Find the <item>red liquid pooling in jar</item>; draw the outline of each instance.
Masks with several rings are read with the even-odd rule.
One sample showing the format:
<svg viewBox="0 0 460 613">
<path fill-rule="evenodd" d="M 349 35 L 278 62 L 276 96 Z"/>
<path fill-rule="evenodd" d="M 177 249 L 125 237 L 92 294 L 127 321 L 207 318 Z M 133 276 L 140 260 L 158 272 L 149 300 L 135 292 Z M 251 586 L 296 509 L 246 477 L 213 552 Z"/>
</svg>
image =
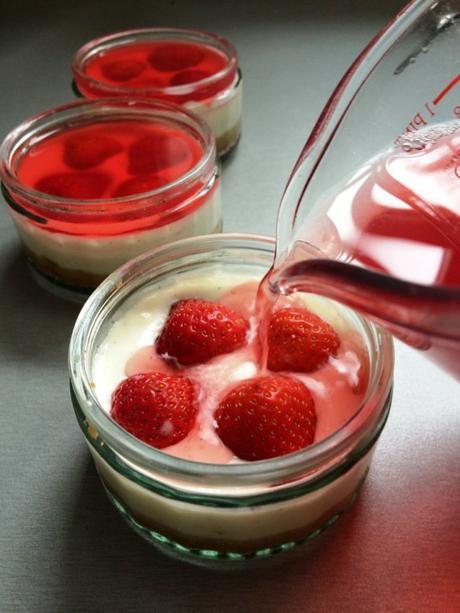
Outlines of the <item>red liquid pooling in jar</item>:
<svg viewBox="0 0 460 613">
<path fill-rule="evenodd" d="M 17 176 L 21 183 L 46 195 L 73 200 L 99 200 L 97 211 L 105 217 L 98 223 L 92 223 L 86 207 L 79 220 L 86 222 L 82 231 L 86 234 L 109 234 L 116 231 L 110 224 L 121 219 L 114 198 L 128 198 L 163 187 L 185 175 L 198 164 L 203 155 L 202 146 L 193 136 L 171 125 L 145 121 L 115 120 L 66 129 L 42 139 L 24 152 L 18 161 Z M 66 215 L 64 211 L 49 211 L 48 229 L 53 230 L 53 221 L 59 226 L 54 228 L 65 232 Z M 146 215 L 145 224 L 149 226 L 155 225 L 152 215 Z M 72 213 L 72 232 L 75 232 L 76 214 Z M 125 223 L 129 216 L 125 208 L 122 218 Z M 189 192 L 180 194 L 181 201 L 187 198 Z M 160 203 L 154 215 L 159 216 L 161 209 Z M 33 209 L 33 205 L 21 204 L 24 208 Z M 32 213 L 41 214 L 38 209 Z"/>
<path fill-rule="evenodd" d="M 151 90 L 155 97 L 182 102 L 190 100 L 202 100 L 214 96 L 231 85 L 236 75 L 236 67 L 232 70 L 226 71 L 229 61 L 228 57 L 222 52 L 207 45 L 191 42 L 159 40 L 121 45 L 90 57 L 82 68 L 86 76 L 103 85 L 119 88 L 121 93 L 131 90 Z M 161 91 L 166 88 L 193 85 L 192 91 L 184 93 Z M 92 84 L 90 94 L 108 95 L 104 90 L 98 91 L 97 85 Z M 84 83 L 80 83 L 77 75 L 77 84 L 83 93 L 87 94 Z M 211 83 L 205 81 L 214 76 Z M 217 76 L 224 70 L 222 77 Z M 118 92 L 111 90 L 112 95 Z"/>
<path fill-rule="evenodd" d="M 236 310 L 239 315 L 248 318 L 251 330 L 244 345 L 204 362 L 179 366 L 165 360 L 158 352 L 158 345 L 154 343 L 138 346 L 124 366 L 124 374 L 129 377 L 143 373 L 161 373 L 174 376 L 185 376 L 195 383 L 200 391 L 198 402 L 198 420 L 185 439 L 162 449 L 167 453 L 193 461 L 213 463 L 227 463 L 235 459 L 235 455 L 216 434 L 215 413 L 221 400 L 242 381 L 248 382 L 258 377 L 280 375 L 280 372 L 269 371 L 259 359 L 258 315 L 269 316 L 273 306 L 275 311 L 287 308 L 308 308 L 299 296 L 277 297 L 276 305 L 267 297 L 265 301 L 265 314 L 256 300 L 258 281 L 251 280 L 226 291 L 215 300 L 218 305 Z M 317 421 L 314 441 L 319 442 L 343 427 L 359 408 L 367 388 L 369 379 L 369 360 L 363 337 L 334 309 L 329 309 L 329 317 L 333 318 L 340 335 L 340 345 L 335 355 L 308 373 L 283 371 L 283 375 L 306 386 L 314 399 Z M 124 338 L 116 336 L 120 333 L 115 329 L 115 334 L 101 352 L 103 359 L 99 366 L 101 377 L 96 375 L 96 390 L 108 399 L 118 383 L 111 380 L 111 361 L 116 359 L 116 350 L 111 353 L 111 343 L 132 343 L 139 332 L 139 338 L 146 339 L 146 335 L 138 329 Z M 141 301 L 133 309 L 142 312 L 148 312 L 150 307 Z M 169 309 L 169 300 L 175 295 L 166 291 L 164 298 Z M 161 318 L 161 309 L 152 316 Z M 152 319 L 148 319 L 146 326 L 151 326 Z M 123 324 L 124 335 L 128 324 Z M 157 299 L 162 295 L 160 290 Z"/>
</svg>

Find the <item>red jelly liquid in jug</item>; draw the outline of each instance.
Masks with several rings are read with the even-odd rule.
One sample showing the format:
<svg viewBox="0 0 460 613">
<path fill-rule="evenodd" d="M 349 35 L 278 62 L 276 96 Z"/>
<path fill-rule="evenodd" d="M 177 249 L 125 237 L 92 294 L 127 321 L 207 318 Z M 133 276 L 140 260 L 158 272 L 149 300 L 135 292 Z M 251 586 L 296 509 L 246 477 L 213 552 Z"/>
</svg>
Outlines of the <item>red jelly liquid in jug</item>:
<svg viewBox="0 0 460 613">
<path fill-rule="evenodd" d="M 335 298 L 373 317 L 409 344 L 426 351 L 445 368 L 460 378 L 460 131 L 457 124 L 446 124 L 431 129 L 403 142 L 403 147 L 396 148 L 363 167 L 336 197 L 318 226 L 307 223 L 282 270 L 272 273 L 272 283 L 284 292 L 297 288 L 313 291 Z M 321 250 L 312 250 L 309 241 Z"/>
</svg>

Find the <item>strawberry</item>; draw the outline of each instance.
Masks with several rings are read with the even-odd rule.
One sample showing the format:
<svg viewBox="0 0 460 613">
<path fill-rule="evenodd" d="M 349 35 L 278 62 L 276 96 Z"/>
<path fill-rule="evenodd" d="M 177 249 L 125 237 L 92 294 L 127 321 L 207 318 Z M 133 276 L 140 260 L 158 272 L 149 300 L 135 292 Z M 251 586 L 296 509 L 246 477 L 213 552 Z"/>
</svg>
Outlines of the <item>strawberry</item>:
<svg viewBox="0 0 460 613">
<path fill-rule="evenodd" d="M 152 67 L 161 72 L 169 72 L 187 69 L 200 63 L 204 58 L 203 52 L 195 45 L 186 44 L 168 43 L 157 48 L 150 54 L 148 59 Z"/>
<path fill-rule="evenodd" d="M 165 184 L 165 181 L 161 180 L 157 175 L 147 175 L 145 176 L 138 176 L 127 180 L 121 183 L 113 192 L 113 197 L 121 197 L 148 192 L 158 188 Z"/>
<path fill-rule="evenodd" d="M 209 77 L 210 74 L 202 70 L 184 70 L 172 76 L 170 82 L 172 86 L 187 85 L 185 84 L 194 83 L 200 81 Z"/>
<path fill-rule="evenodd" d="M 56 174 L 48 175 L 39 180 L 35 185 L 35 189 L 43 193 L 58 197 L 75 199 L 80 200 L 100 198 L 110 183 L 110 177 L 104 173 L 58 173 Z"/>
<path fill-rule="evenodd" d="M 186 437 L 191 430 L 195 422 L 197 411 L 197 405 L 195 389 L 190 379 L 182 376 L 165 374 L 158 372 L 152 372 L 134 375 L 121 382 L 112 395 L 111 415 L 117 423 L 135 437 L 152 446 L 160 449 L 177 443 Z"/>
<path fill-rule="evenodd" d="M 142 137 L 133 143 L 128 150 L 129 166 L 128 170 L 132 174 L 151 174 L 187 161 L 192 155 L 185 141 L 176 136 L 165 133 L 152 133 Z"/>
<path fill-rule="evenodd" d="M 310 445 L 314 439 L 317 418 L 313 399 L 307 387 L 298 380 L 279 375 L 270 375 L 246 380 L 234 387 L 223 399 L 220 403 L 214 417 L 217 425 L 217 433 L 225 445 L 231 449 L 236 456 L 244 460 L 264 460 L 296 451 Z"/>
<path fill-rule="evenodd" d="M 120 82 L 124 82 L 132 79 L 140 75 L 144 70 L 144 66 L 141 62 L 134 60 L 120 60 L 102 64 L 101 70 L 104 76 L 111 81 Z"/>
<path fill-rule="evenodd" d="M 77 134 L 68 138 L 65 143 L 63 158 L 65 164 L 71 168 L 78 170 L 86 170 L 95 167 L 122 150 L 122 146 L 117 140 L 112 137 L 99 134 Z"/>
<path fill-rule="evenodd" d="M 318 316 L 303 308 L 284 308 L 273 314 L 269 322 L 267 338 L 268 346 L 268 356 L 267 367 L 274 371 L 290 371 L 307 373 L 323 365 L 330 356 L 336 355 L 340 342 L 338 335 L 332 327 Z"/>
<path fill-rule="evenodd" d="M 156 341 L 156 348 L 158 353 L 174 359 L 182 365 L 192 365 L 206 362 L 215 356 L 231 352 L 244 345 L 249 326 L 247 320 L 232 309 L 219 304 L 198 299 L 180 300 L 173 305 L 159 337 Z"/>
</svg>

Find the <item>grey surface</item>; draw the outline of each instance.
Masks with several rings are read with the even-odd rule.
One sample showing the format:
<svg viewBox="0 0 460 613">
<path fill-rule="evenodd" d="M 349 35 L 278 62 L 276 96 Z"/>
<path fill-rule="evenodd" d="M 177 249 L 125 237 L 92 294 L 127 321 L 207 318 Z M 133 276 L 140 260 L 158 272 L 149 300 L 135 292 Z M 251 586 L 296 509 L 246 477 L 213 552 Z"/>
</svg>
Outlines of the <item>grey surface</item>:
<svg viewBox="0 0 460 613">
<path fill-rule="evenodd" d="M 66 365 L 67 344 L 78 308 L 49 296 L 33 284 L 27 272 L 5 206 L 0 211 L 0 361 L 1 456 L 0 489 L 0 611 L 333 611 L 460 611 L 460 406 L 458 385 L 411 350 L 398 345 L 393 409 L 369 478 L 354 508 L 318 542 L 309 554 L 283 568 L 218 574 L 169 561 L 129 531 L 103 494 L 73 415 L 68 395 Z M 239 50 L 245 78 L 244 137 L 224 169 L 224 209 L 226 230 L 273 233 L 276 207 L 285 179 L 310 128 L 339 77 L 360 49 L 399 6 L 400 2 L 300 2 L 296 1 L 203 2 L 11 2 L 2 8 L 0 133 L 2 137 L 23 118 L 71 98 L 69 60 L 76 48 L 94 36 L 125 28 L 159 24 L 199 27 L 227 35 Z"/>
</svg>

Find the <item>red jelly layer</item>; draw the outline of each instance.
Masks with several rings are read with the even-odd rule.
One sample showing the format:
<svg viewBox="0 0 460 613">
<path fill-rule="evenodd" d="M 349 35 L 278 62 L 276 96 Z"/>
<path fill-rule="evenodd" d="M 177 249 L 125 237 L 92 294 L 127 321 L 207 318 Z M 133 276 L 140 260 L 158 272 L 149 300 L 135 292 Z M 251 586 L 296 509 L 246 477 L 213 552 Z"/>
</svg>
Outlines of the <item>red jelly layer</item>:
<svg viewBox="0 0 460 613">
<path fill-rule="evenodd" d="M 203 155 L 203 147 L 192 135 L 172 125 L 139 120 L 112 120 L 66 129 L 42 139 L 24 152 L 19 159 L 16 172 L 21 183 L 47 195 L 74 200 L 101 200 L 90 211 L 85 204 L 77 204 L 65 211 L 46 209 L 21 200 L 19 204 L 36 215 L 47 218 L 49 230 L 66 231 L 65 224 L 86 223 L 84 233 L 97 234 L 117 233 L 116 225 L 121 221 L 125 223 L 125 230 L 134 229 L 125 222 L 131 218 L 137 220 L 135 226 L 139 227 L 138 219 L 145 217 L 145 225 L 151 227 L 174 221 L 167 216 L 171 208 L 189 198 L 200 186 L 190 186 L 172 199 L 161 198 L 150 213 L 143 207 L 139 208 L 132 200 L 111 201 L 115 198 L 127 198 L 160 188 L 182 177 L 197 165 Z M 188 210 L 175 213 L 175 218 L 188 214 Z"/>
<path fill-rule="evenodd" d="M 229 62 L 226 55 L 213 47 L 203 44 L 173 41 L 147 41 L 147 42 L 122 45 L 104 51 L 91 57 L 83 66 L 84 73 L 93 80 L 113 87 L 134 90 L 155 88 L 154 96 L 181 102 L 192 100 L 202 100 L 214 96 L 231 85 L 235 78 L 236 68 L 225 72 L 221 78 L 217 78 L 210 84 L 201 82 L 225 70 Z M 77 84 L 84 95 L 112 95 L 118 92 L 109 92 L 99 89 L 94 85 L 89 86 L 76 75 Z M 185 94 L 169 93 L 158 91 L 160 89 L 195 84 L 192 92 Z M 117 93 L 124 94 L 123 90 Z"/>
</svg>

